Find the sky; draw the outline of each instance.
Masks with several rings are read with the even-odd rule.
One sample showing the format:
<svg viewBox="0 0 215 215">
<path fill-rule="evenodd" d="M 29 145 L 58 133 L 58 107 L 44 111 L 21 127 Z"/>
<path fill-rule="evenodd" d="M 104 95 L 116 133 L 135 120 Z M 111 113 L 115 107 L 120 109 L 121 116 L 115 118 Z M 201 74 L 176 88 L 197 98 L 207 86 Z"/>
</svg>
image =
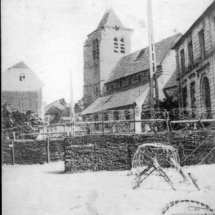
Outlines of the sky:
<svg viewBox="0 0 215 215">
<path fill-rule="evenodd" d="M 147 46 L 148 41 L 147 24 L 147 0 L 46 0 L 1 0 L 1 7 L 2 17 L 1 21 L 2 27 L 2 71 L 4 71 L 18 62 L 22 61 L 44 82 L 43 93 L 43 100 L 46 104 L 64 97 L 68 103 L 70 100 L 70 86 L 72 82 L 75 103 L 83 97 L 83 46 L 88 34 L 95 30 L 106 10 L 112 8 L 125 26 L 134 30 L 131 40 L 131 50 L 132 52 Z M 214 0 L 152 0 L 153 17 L 154 25 L 154 34 L 155 42 L 179 32 L 184 33 Z"/>
</svg>

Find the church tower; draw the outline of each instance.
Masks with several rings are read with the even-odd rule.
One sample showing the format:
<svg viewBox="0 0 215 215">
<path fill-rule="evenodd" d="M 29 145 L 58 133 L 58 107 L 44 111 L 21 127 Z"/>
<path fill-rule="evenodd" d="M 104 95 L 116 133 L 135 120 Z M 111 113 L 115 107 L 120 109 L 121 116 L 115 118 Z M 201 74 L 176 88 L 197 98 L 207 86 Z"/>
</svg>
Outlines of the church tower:
<svg viewBox="0 0 215 215">
<path fill-rule="evenodd" d="M 89 105 L 104 93 L 104 84 L 107 80 L 112 70 L 116 65 L 119 60 L 126 55 L 130 54 L 130 44 L 131 46 L 130 38 L 133 32 L 133 30 L 125 27 L 111 8 L 105 12 L 98 26 L 95 31 L 88 35 L 88 37 L 84 45 L 84 94 L 85 98 L 88 98 Z"/>
</svg>

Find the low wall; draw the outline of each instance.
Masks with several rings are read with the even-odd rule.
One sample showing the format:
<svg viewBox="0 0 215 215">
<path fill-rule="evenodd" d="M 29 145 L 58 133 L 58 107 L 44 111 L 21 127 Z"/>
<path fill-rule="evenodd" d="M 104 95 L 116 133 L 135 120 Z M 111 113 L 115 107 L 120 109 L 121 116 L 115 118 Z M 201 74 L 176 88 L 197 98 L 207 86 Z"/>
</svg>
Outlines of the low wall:
<svg viewBox="0 0 215 215">
<path fill-rule="evenodd" d="M 15 164 L 35 164 L 40 163 L 40 164 L 44 163 L 48 161 L 48 151 L 49 153 L 50 161 L 63 160 L 64 160 L 64 140 L 50 140 L 49 145 L 49 150 L 47 150 L 47 141 L 41 141 L 30 140 L 26 141 L 20 141 L 14 142 L 14 158 Z M 12 164 L 12 149 L 11 147 L 12 141 L 8 141 L 2 140 L 2 163 L 5 164 Z"/>
<path fill-rule="evenodd" d="M 89 170 L 93 171 L 106 170 L 110 171 L 115 170 L 129 170 L 131 167 L 132 159 L 135 152 L 140 144 L 157 142 L 164 143 L 168 143 L 178 148 L 181 162 L 181 165 L 194 165 L 200 163 L 205 157 L 204 163 L 215 163 L 215 149 L 208 156 L 208 154 L 215 146 L 215 132 L 210 133 L 205 131 L 206 132 L 188 133 L 170 133 L 147 135 L 134 135 L 130 136 L 122 135 L 109 135 L 99 136 L 94 135 L 75 137 L 69 138 L 65 140 L 65 172 L 71 173 Z"/>
</svg>

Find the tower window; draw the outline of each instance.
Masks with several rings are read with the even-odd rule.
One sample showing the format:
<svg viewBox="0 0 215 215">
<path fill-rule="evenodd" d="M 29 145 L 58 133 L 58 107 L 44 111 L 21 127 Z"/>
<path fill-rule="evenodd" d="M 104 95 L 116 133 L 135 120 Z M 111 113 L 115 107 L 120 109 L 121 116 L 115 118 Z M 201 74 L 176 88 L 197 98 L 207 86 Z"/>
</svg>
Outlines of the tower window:
<svg viewBox="0 0 215 215">
<path fill-rule="evenodd" d="M 99 43 L 98 39 L 95 39 L 93 42 L 93 57 L 94 61 L 95 59 L 99 59 Z"/>
<path fill-rule="evenodd" d="M 25 79 L 25 74 L 23 73 L 22 72 L 19 76 L 19 81 L 24 81 Z"/>
<path fill-rule="evenodd" d="M 121 53 L 125 53 L 124 40 L 124 38 L 121 38 L 120 41 L 120 49 Z"/>
<path fill-rule="evenodd" d="M 118 47 L 119 49 L 118 44 L 118 40 L 115 36 L 114 41 L 114 52 L 117 53 L 118 53 Z"/>
</svg>

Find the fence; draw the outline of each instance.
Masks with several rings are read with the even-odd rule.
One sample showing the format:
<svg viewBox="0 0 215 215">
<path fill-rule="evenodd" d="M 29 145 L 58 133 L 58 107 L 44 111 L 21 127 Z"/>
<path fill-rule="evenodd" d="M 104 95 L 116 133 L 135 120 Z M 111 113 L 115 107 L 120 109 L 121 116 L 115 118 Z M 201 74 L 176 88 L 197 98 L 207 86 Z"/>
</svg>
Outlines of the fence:
<svg viewBox="0 0 215 215">
<path fill-rule="evenodd" d="M 13 133 L 15 139 L 11 140 L 2 139 L 2 163 L 5 164 L 34 164 L 39 163 L 41 164 L 46 162 L 48 163 L 52 161 L 61 160 L 65 159 L 64 158 L 64 139 L 54 139 L 49 137 L 45 140 L 24 140 L 16 139 L 15 137 L 15 133 Z"/>
<path fill-rule="evenodd" d="M 90 115 L 82 117 L 83 121 L 76 121 L 71 123 L 43 125 L 32 127 L 31 126 L 32 132 L 24 133 L 22 128 L 26 126 L 19 126 L 18 128 L 14 128 L 8 129 L 3 131 L 3 135 L 7 136 L 7 138 L 13 139 L 12 133 L 15 132 L 17 139 L 45 139 L 48 137 L 46 136 L 58 138 L 63 137 L 67 137 L 73 135 L 77 136 L 93 134 L 102 135 L 111 134 L 109 135 L 116 134 L 116 135 L 123 134 L 129 134 L 154 132 L 155 133 L 159 132 L 163 132 L 183 130 L 199 130 L 204 129 L 215 130 L 215 111 L 209 111 L 211 117 L 214 116 L 214 118 L 205 118 L 207 111 L 203 111 L 198 109 L 185 109 L 174 109 L 170 111 L 160 110 L 156 110 L 152 113 L 149 113 L 149 110 L 144 110 L 140 113 L 134 109 L 127 109 L 109 110 L 103 111 Z M 137 127 L 141 127 L 142 128 L 137 131 Z M 137 118 L 137 115 L 141 115 Z"/>
</svg>

